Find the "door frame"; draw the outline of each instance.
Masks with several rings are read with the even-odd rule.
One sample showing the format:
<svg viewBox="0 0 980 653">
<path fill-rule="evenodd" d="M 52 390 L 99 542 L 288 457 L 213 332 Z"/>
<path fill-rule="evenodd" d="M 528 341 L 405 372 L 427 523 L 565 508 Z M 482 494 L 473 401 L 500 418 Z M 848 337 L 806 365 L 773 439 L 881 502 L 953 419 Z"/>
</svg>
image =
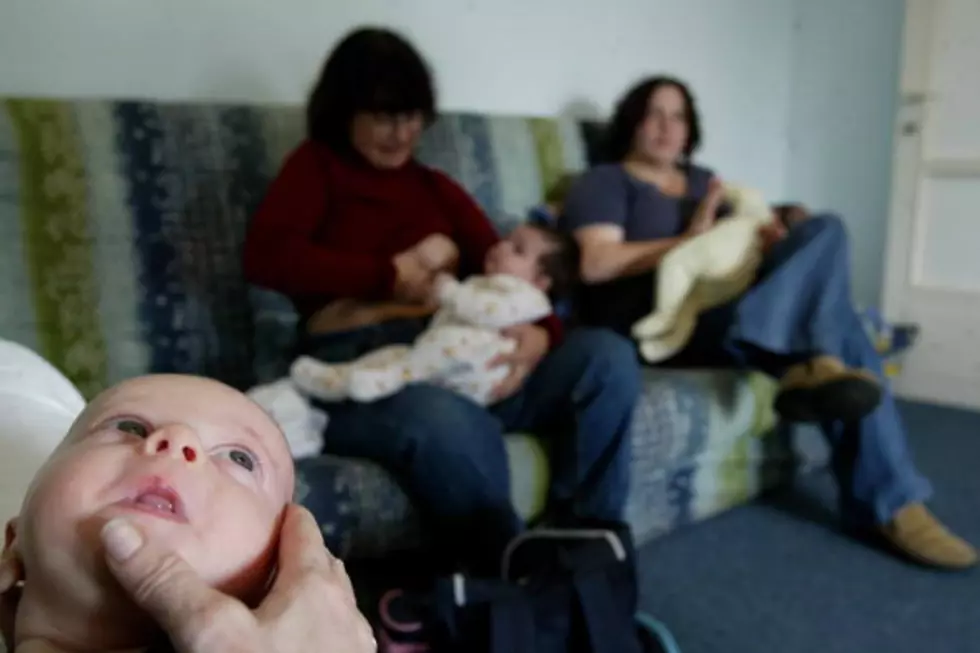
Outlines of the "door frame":
<svg viewBox="0 0 980 653">
<path fill-rule="evenodd" d="M 933 94 L 930 83 L 936 4 L 943 0 L 906 0 L 898 110 L 895 122 L 891 192 L 885 259 L 883 302 L 884 315 L 892 319 L 899 319 L 905 291 L 912 282 L 913 270 L 909 264 L 915 257 L 913 246 L 919 197 L 919 182 L 924 161 L 923 129 L 926 123 L 928 103 Z"/>
<path fill-rule="evenodd" d="M 924 242 L 927 237 L 922 191 L 925 180 L 971 177 L 980 180 L 980 157 L 968 159 L 948 159 L 929 156 L 927 148 L 929 110 L 938 96 L 932 84 L 932 74 L 937 23 L 949 0 L 906 0 L 898 110 L 895 122 L 891 197 L 886 244 L 882 304 L 884 316 L 893 321 L 909 320 L 910 305 L 961 316 L 973 310 L 971 304 L 980 301 L 980 291 L 938 286 L 922 280 Z M 980 409 L 980 373 L 967 379 L 929 365 L 929 353 L 914 349 L 910 352 L 906 373 L 894 381 L 896 394 L 907 398 Z M 975 317 L 980 326 L 980 303 Z"/>
</svg>

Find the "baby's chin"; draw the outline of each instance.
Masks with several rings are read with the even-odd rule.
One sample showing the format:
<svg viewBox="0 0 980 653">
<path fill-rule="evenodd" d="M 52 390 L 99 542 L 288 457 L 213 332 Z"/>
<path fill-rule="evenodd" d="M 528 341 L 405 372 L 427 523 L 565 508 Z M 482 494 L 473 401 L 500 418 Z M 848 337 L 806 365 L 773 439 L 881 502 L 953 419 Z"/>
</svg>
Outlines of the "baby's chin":
<svg viewBox="0 0 980 653">
<path fill-rule="evenodd" d="M 158 629 L 154 623 L 129 597 L 118 584 L 104 564 L 94 564 L 89 560 L 77 559 L 77 566 L 70 568 L 62 562 L 68 559 L 55 555 L 56 563 L 37 565 L 28 570 L 23 594 L 18 610 L 16 630 L 19 638 L 35 638 L 52 641 L 69 650 L 112 650 L 141 647 L 146 645 Z"/>
<path fill-rule="evenodd" d="M 233 592 L 251 593 L 253 585 L 261 584 L 248 564 L 237 565 L 238 572 L 209 568 L 207 551 L 221 549 L 220 543 L 201 542 L 191 526 L 140 513 L 110 509 L 100 511 L 94 516 L 75 521 L 72 526 L 52 528 L 36 538 L 40 545 L 38 555 L 28 557 L 26 575 L 29 580 L 37 578 L 42 585 L 63 589 L 66 599 L 84 609 L 94 609 L 106 605 L 127 611 L 132 609 L 132 604 L 108 568 L 100 533 L 105 524 L 113 518 L 123 516 L 137 527 L 146 539 L 163 549 L 174 551 L 211 587 L 228 588 Z"/>
<path fill-rule="evenodd" d="M 52 599 L 85 612 L 98 612 L 105 606 L 116 612 L 133 612 L 135 608 L 109 570 L 105 560 L 105 550 L 98 533 L 106 519 L 93 520 L 76 525 L 72 537 L 42 536 L 38 538 L 42 550 L 36 555 L 28 555 L 25 561 L 25 584 L 38 587 L 42 592 L 53 594 Z"/>
<path fill-rule="evenodd" d="M 104 561 L 104 548 L 99 544 L 84 550 L 49 551 L 28 570 L 23 600 L 18 612 L 18 635 L 23 624 L 25 634 L 64 642 L 74 648 L 89 650 L 112 650 L 146 647 L 159 631 L 156 625 L 133 601 L 117 582 Z M 266 592 L 272 565 L 265 559 L 249 565 L 244 565 L 238 573 L 221 577 L 202 569 L 194 569 L 208 584 L 251 605 L 257 605 Z M 54 623 L 57 637 L 50 631 Z"/>
</svg>

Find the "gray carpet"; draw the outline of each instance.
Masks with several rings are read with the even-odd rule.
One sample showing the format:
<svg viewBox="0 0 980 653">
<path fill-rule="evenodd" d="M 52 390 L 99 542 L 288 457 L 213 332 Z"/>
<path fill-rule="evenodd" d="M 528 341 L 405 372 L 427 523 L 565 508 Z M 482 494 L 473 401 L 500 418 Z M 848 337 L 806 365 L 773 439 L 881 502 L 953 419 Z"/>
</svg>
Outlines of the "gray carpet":
<svg viewBox="0 0 980 653">
<path fill-rule="evenodd" d="M 644 548 L 640 555 L 644 608 L 665 622 L 675 634 L 683 653 L 975 653 L 980 652 L 980 570 L 957 574 L 920 569 L 840 533 L 835 516 L 835 488 L 828 471 L 799 480 L 795 488 L 663 538 Z M 971 542 L 980 543 L 980 414 L 918 404 L 903 404 L 902 409 L 919 466 L 934 484 L 936 495 L 930 506 L 943 519 Z"/>
</svg>

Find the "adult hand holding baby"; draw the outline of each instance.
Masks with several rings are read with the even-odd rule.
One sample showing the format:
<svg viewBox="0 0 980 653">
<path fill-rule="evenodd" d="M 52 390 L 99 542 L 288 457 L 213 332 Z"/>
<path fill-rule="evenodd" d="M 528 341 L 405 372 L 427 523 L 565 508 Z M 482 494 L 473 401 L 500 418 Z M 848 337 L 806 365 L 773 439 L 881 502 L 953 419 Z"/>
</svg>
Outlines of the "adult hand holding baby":
<svg viewBox="0 0 980 653">
<path fill-rule="evenodd" d="M 768 253 L 774 246 L 785 238 L 788 232 L 783 223 L 775 219 L 770 223 L 764 224 L 759 229 L 759 236 L 762 242 L 762 248 L 763 252 Z"/>
<path fill-rule="evenodd" d="M 398 300 L 413 303 L 424 303 L 428 301 L 432 292 L 432 284 L 433 276 L 431 272 L 423 266 L 420 260 L 410 252 L 404 252 L 394 257 L 392 261 L 396 274 L 393 292 L 394 298 Z"/>
<path fill-rule="evenodd" d="M 688 227 L 687 234 L 691 236 L 697 236 L 709 230 L 715 223 L 719 211 L 725 199 L 725 192 L 724 185 L 721 180 L 716 177 L 709 182 L 708 191 L 696 209 Z"/>
<path fill-rule="evenodd" d="M 493 394 L 494 401 L 498 401 L 508 398 L 517 392 L 524 383 L 529 375 L 548 352 L 549 338 L 548 332 L 542 327 L 532 324 L 521 324 L 503 330 L 501 334 L 516 341 L 516 348 L 512 353 L 499 355 L 488 363 L 488 367 L 492 368 L 501 365 L 510 365 L 510 373 L 498 385 Z"/>
<path fill-rule="evenodd" d="M 200 653 L 217 651 L 266 652 L 271 650 L 286 653 L 309 651 L 332 653 L 373 653 L 377 649 L 370 626 L 357 609 L 352 586 L 341 562 L 329 554 L 315 520 L 308 511 L 295 505 L 289 505 L 283 522 L 279 550 L 277 576 L 265 600 L 254 610 L 205 584 L 183 559 L 145 539 L 129 523 L 110 521 L 102 532 L 109 568 L 132 599 L 165 629 L 178 653 Z"/>
<path fill-rule="evenodd" d="M 430 303 L 433 299 L 433 284 L 437 273 L 453 271 L 458 261 L 459 252 L 454 242 L 445 235 L 436 233 L 427 237 L 409 249 L 397 255 L 393 259 L 396 275 L 394 291 L 395 298 L 400 300 L 421 303 Z"/>
</svg>

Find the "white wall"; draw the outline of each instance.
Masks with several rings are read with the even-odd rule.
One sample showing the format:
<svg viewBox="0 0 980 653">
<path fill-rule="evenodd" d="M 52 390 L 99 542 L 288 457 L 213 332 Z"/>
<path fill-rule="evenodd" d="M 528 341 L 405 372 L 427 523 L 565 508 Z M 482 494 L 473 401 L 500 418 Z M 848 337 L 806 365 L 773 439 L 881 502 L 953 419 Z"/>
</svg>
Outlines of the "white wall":
<svg viewBox="0 0 980 653">
<path fill-rule="evenodd" d="M 641 75 L 664 69 L 690 79 L 700 96 L 708 127 L 704 159 L 720 170 L 739 170 L 739 178 L 776 195 L 783 191 L 785 145 L 789 119 L 791 58 L 789 54 L 793 3 L 782 0 L 522 0 L 114 0 L 3 0 L 0 4 L 0 95 L 97 96 L 301 102 L 329 47 L 350 27 L 366 22 L 390 25 L 408 34 L 431 60 L 440 83 L 444 108 L 548 115 L 573 107 L 606 113 L 619 93 Z"/>
<path fill-rule="evenodd" d="M 830 209 L 842 215 L 851 233 L 854 294 L 859 303 L 878 305 L 881 295 L 890 193 L 894 124 L 897 107 L 902 30 L 904 21 L 905 0 L 797 0 L 797 18 L 794 27 L 794 61 L 786 193 L 817 209 Z"/>
</svg>

